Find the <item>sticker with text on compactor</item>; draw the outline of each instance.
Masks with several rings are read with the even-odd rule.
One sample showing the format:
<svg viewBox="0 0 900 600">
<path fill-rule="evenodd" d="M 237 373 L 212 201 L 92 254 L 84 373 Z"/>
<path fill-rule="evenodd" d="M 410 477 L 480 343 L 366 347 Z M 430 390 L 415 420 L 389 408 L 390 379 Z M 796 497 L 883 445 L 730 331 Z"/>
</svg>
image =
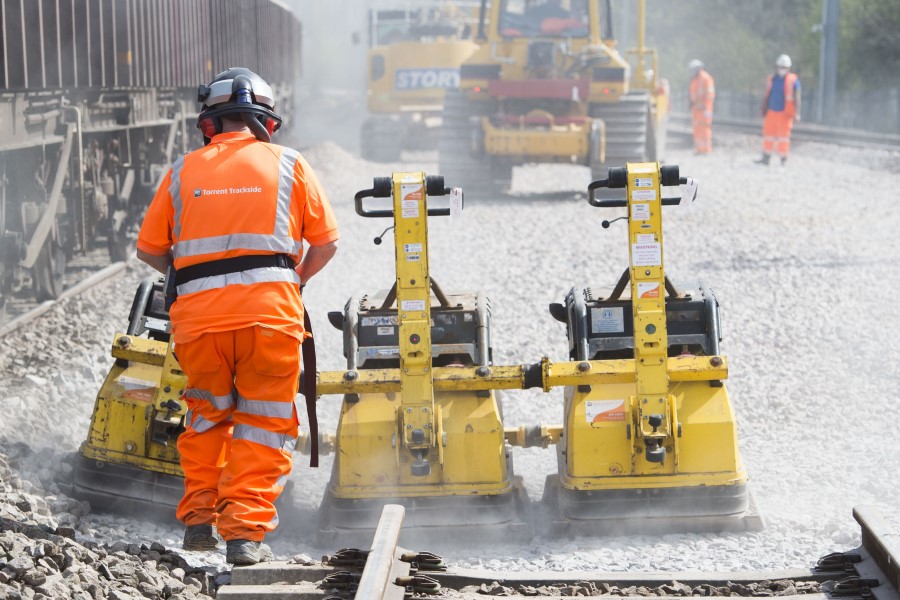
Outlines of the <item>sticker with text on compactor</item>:
<svg viewBox="0 0 900 600">
<path fill-rule="evenodd" d="M 401 310 L 406 311 L 425 311 L 425 300 L 406 300 L 401 302 Z"/>
<path fill-rule="evenodd" d="M 651 298 L 660 298 L 660 286 L 659 282 L 637 282 L 637 289 L 638 297 L 642 299 Z"/>
<path fill-rule="evenodd" d="M 624 399 L 615 399 L 613 400 L 585 401 L 585 415 L 587 423 L 616 422 L 625 420 L 625 403 Z"/>
<path fill-rule="evenodd" d="M 365 327 L 370 326 L 393 326 L 398 324 L 398 317 L 394 314 L 389 316 L 380 316 L 362 317 L 361 321 L 361 325 Z"/>
<path fill-rule="evenodd" d="M 644 178 L 636 177 L 635 180 L 634 186 L 639 188 L 643 187 L 648 188 L 653 186 L 653 182 L 652 178 Z"/>
<path fill-rule="evenodd" d="M 652 189 L 636 189 L 632 190 L 631 197 L 632 201 L 654 201 L 657 199 L 657 195 L 656 190 Z"/>
<path fill-rule="evenodd" d="M 642 244 L 648 243 L 652 243 L 656 242 L 656 238 L 655 234 L 644 234 L 638 233 L 634 242 Z"/>
<path fill-rule="evenodd" d="M 416 218 L 420 216 L 420 203 L 423 198 L 423 185 L 418 184 L 401 184 L 401 205 L 403 218 Z"/>
<path fill-rule="evenodd" d="M 591 333 L 620 333 L 624 332 L 624 314 L 623 307 L 605 307 L 601 308 L 591 308 Z"/>
<path fill-rule="evenodd" d="M 394 327 L 386 326 L 388 327 L 382 326 L 378 326 L 377 329 L 377 335 L 382 336 L 389 335 L 393 335 L 394 331 Z"/>
<path fill-rule="evenodd" d="M 631 205 L 632 209 L 632 219 L 636 221 L 643 221 L 650 220 L 650 205 L 645 203 L 635 203 Z"/>
<path fill-rule="evenodd" d="M 658 243 L 651 243 L 641 244 L 632 244 L 632 261 L 634 266 L 660 266 L 662 262 L 661 257 L 661 245 Z"/>
</svg>

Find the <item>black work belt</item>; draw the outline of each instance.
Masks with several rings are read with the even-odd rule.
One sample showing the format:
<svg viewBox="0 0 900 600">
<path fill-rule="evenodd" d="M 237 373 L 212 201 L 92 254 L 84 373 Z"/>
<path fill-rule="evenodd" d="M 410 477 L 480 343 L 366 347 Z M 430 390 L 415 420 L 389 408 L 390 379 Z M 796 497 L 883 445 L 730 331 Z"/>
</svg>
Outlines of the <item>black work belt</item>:
<svg viewBox="0 0 900 600">
<path fill-rule="evenodd" d="M 284 254 L 269 255 L 257 255 L 241 256 L 204 262 L 177 269 L 175 276 L 175 285 L 180 286 L 200 278 L 240 272 L 258 268 L 275 267 L 290 269 L 294 268 L 293 258 Z"/>
<path fill-rule="evenodd" d="M 236 257 L 205 262 L 178 269 L 174 275 L 175 285 L 179 286 L 200 278 L 240 272 L 258 268 L 277 267 L 294 270 L 294 262 L 290 256 L 283 254 L 275 255 L 256 255 Z M 301 377 L 300 392 L 305 396 L 310 434 L 310 467 L 318 467 L 318 427 L 316 411 L 317 391 L 317 370 L 315 346 L 309 313 L 304 309 L 304 330 L 310 334 L 303 341 L 301 347 L 303 372 L 309 375 Z"/>
</svg>

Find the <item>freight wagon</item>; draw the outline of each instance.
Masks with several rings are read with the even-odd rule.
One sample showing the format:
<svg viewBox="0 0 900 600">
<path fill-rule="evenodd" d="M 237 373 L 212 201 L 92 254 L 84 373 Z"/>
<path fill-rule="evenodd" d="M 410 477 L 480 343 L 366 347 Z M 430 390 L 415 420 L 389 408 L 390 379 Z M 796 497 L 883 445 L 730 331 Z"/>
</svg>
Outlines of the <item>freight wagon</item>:
<svg viewBox="0 0 900 600">
<path fill-rule="evenodd" d="M 38 301 L 56 298 L 61 293 L 67 260 L 105 244 L 111 261 L 125 260 L 132 246 L 134 235 L 144 211 L 177 151 L 184 154 L 202 140 L 193 128 L 198 110 L 197 87 L 230 66 L 246 66 L 263 76 L 276 92 L 279 113 L 290 123 L 292 85 L 300 75 L 301 25 L 286 6 L 275 0 L 0 0 L 0 255 L 0 307 L 13 294 L 31 291 Z"/>
</svg>

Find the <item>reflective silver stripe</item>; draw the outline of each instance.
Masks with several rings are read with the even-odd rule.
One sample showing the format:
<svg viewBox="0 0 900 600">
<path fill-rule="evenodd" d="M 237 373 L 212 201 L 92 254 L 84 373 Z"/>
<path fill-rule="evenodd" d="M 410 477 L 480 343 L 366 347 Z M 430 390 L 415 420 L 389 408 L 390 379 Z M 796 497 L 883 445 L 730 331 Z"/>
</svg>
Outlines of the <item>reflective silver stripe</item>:
<svg viewBox="0 0 900 600">
<path fill-rule="evenodd" d="M 273 233 L 277 239 L 291 240 L 290 229 L 290 210 L 294 179 L 294 169 L 300 153 L 288 148 L 284 148 L 279 161 L 278 196 L 275 224 Z"/>
<path fill-rule="evenodd" d="M 299 275 L 294 270 L 277 267 L 265 267 L 267 268 L 253 269 L 240 272 L 201 278 L 186 283 L 177 287 L 177 294 L 181 296 L 198 292 L 222 288 L 228 285 L 249 285 L 267 282 L 287 282 L 299 285 L 300 281 Z"/>
<path fill-rule="evenodd" d="M 200 415 L 198 415 L 191 425 L 191 428 L 195 430 L 198 434 L 206 431 L 217 425 L 217 423 L 209 420 Z"/>
<path fill-rule="evenodd" d="M 183 205 L 181 195 L 181 185 L 180 176 L 185 161 L 185 157 L 181 156 L 175 162 L 172 167 L 172 172 L 170 182 L 169 191 L 174 209 L 174 221 L 173 236 L 176 240 L 180 236 L 181 228 L 181 216 Z"/>
<path fill-rule="evenodd" d="M 279 434 L 257 427 L 245 424 L 236 424 L 234 428 L 233 437 L 234 440 L 244 440 L 260 444 L 275 449 L 280 449 L 292 453 L 296 445 L 297 438 L 284 434 Z"/>
<path fill-rule="evenodd" d="M 242 233 L 178 241 L 173 247 L 174 258 L 180 258 L 234 250 L 241 250 L 270 251 L 276 253 L 298 253 L 300 244 L 286 236 L 278 237 L 266 234 L 259 234 Z"/>
<path fill-rule="evenodd" d="M 291 418 L 293 414 L 294 402 L 284 402 L 260 400 L 251 400 L 238 396 L 236 410 L 243 413 L 260 416 L 286 419 Z"/>
<path fill-rule="evenodd" d="M 284 487 L 288 480 L 288 476 L 286 475 L 281 475 L 277 480 L 275 485 L 278 487 Z"/>
<path fill-rule="evenodd" d="M 234 399 L 237 393 L 233 390 L 228 395 L 220 396 L 214 396 L 210 391 L 192 388 L 187 388 L 184 393 L 184 397 L 194 399 L 207 401 L 219 410 L 224 410 L 231 407 L 234 403 Z"/>
<path fill-rule="evenodd" d="M 279 520 L 279 516 L 276 508 L 276 512 L 274 516 L 270 521 L 270 525 L 274 526 L 272 527 L 277 527 L 280 521 Z"/>
</svg>

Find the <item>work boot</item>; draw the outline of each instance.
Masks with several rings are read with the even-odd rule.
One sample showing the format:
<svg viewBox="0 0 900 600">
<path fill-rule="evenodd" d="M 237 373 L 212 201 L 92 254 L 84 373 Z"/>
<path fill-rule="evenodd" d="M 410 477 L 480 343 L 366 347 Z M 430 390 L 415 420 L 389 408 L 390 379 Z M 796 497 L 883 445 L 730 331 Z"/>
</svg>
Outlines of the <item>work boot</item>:
<svg viewBox="0 0 900 600">
<path fill-rule="evenodd" d="M 769 154 L 763 154 L 760 158 L 754 161 L 757 164 L 765 165 L 769 165 L 770 159 L 771 158 Z"/>
<path fill-rule="evenodd" d="M 188 550 L 208 551 L 216 549 L 219 539 L 215 533 L 213 525 L 209 524 L 200 524 L 196 525 L 190 525 L 186 528 L 183 541 L 183 549 Z"/>
<path fill-rule="evenodd" d="M 238 539 L 226 541 L 226 562 L 235 565 L 252 565 L 262 562 L 271 561 L 274 557 L 269 547 L 264 543 Z"/>
</svg>

